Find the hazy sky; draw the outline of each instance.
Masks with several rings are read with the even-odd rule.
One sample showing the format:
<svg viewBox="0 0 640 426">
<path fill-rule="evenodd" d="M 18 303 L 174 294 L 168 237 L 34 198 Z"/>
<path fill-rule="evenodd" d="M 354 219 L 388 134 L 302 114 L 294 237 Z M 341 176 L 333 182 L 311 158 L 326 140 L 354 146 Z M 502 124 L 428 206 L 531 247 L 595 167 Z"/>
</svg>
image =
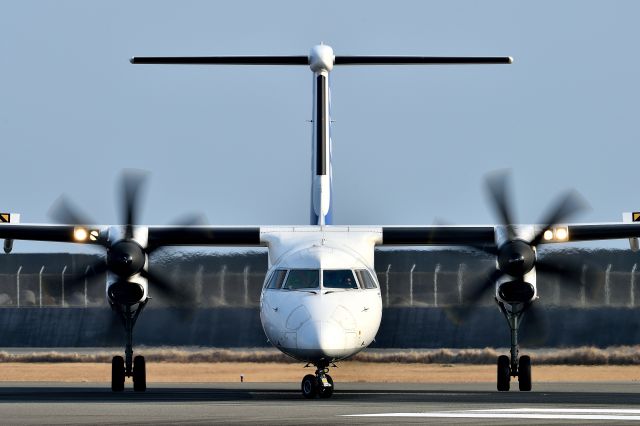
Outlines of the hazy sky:
<svg viewBox="0 0 640 426">
<path fill-rule="evenodd" d="M 334 181 L 334 217 L 336 224 L 431 224 L 437 218 L 453 223 L 494 223 L 483 193 L 482 180 L 487 171 L 512 167 L 520 222 L 536 222 L 554 197 L 563 189 L 577 188 L 594 208 L 578 221 L 619 221 L 623 211 L 640 210 L 640 190 L 638 186 L 640 59 L 638 53 L 640 1 L 522 1 L 312 1 L 292 1 L 102 1 L 0 1 L 0 160 L 3 182 L 0 192 L 0 210 L 20 212 L 25 222 L 48 222 L 47 210 L 63 191 L 100 223 L 117 223 L 114 184 L 121 168 L 143 168 L 153 172 L 142 221 L 162 225 L 188 211 L 204 211 L 212 224 L 307 224 L 309 213 L 310 162 L 311 73 L 306 67 L 251 67 L 133 66 L 127 60 L 133 55 L 304 54 L 322 40 L 338 54 L 473 55 L 511 55 L 514 65 L 484 66 L 335 68 L 332 74 Z M 52 249 L 50 245 L 21 243 L 17 250 Z"/>
</svg>

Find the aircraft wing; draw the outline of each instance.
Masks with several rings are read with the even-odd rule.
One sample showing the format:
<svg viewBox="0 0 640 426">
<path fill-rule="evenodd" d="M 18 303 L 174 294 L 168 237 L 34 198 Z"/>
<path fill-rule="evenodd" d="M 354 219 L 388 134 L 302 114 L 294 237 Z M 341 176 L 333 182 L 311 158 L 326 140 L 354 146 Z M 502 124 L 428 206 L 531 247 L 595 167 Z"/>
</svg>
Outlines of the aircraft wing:
<svg viewBox="0 0 640 426">
<path fill-rule="evenodd" d="M 485 226 L 382 226 L 382 245 L 393 246 L 424 246 L 435 245 L 458 246 L 490 246 L 496 244 L 496 233 L 499 227 L 491 225 Z M 541 231 L 549 230 L 547 237 L 543 237 L 537 244 L 578 242 L 634 238 L 640 237 L 640 222 L 629 223 L 616 222 L 612 223 L 601 223 L 579 224 L 555 225 L 547 227 L 543 225 L 515 225 L 515 227 L 525 228 L 530 227 L 534 234 L 545 234 Z"/>
<path fill-rule="evenodd" d="M 202 226 L 136 226 L 136 228 L 148 230 L 148 248 L 185 245 L 198 246 L 261 246 L 259 227 Z M 22 240 L 107 245 L 110 228 L 117 228 L 121 226 L 94 225 L 26 224 L 1 223 L 0 228 L 0 239 L 7 240 Z"/>
<path fill-rule="evenodd" d="M 640 222 L 635 223 L 605 223 L 567 225 L 568 233 L 568 240 L 573 242 L 618 239 L 633 238 L 640 237 Z"/>
<path fill-rule="evenodd" d="M 99 243 L 95 233 L 93 238 L 89 238 L 89 229 L 94 230 L 100 233 L 103 229 L 96 227 L 80 227 L 72 225 L 44 224 L 20 224 L 2 223 L 0 226 L 0 239 L 11 240 L 26 240 L 52 242 L 64 242 L 69 243 L 80 242 L 78 238 L 80 236 L 76 231 L 81 228 L 87 232 L 86 238 L 82 238 L 82 242 L 89 243 Z"/>
<path fill-rule="evenodd" d="M 260 233 L 260 227 L 231 227 L 202 225 L 204 226 L 152 226 L 148 228 L 148 237 L 149 247 L 152 248 L 163 246 L 181 246 L 185 245 L 194 246 L 242 246 L 249 247 L 266 245 L 261 242 Z"/>
<path fill-rule="evenodd" d="M 496 242 L 496 233 L 499 227 L 492 225 L 448 225 L 444 226 L 380 226 L 382 237 L 379 245 L 390 246 L 428 246 L 432 245 L 449 246 L 494 246 Z M 219 226 L 203 225 L 199 226 L 137 226 L 148 231 L 148 243 L 149 249 L 164 246 L 238 246 L 253 247 L 266 245 L 261 239 L 261 228 L 256 226 Z M 47 224 L 23 224 L 1 223 L 0 228 L 0 239 L 93 244 L 104 245 L 107 239 L 110 226 L 104 225 L 87 226 Z M 635 238 L 640 238 L 640 222 L 632 223 L 602 223 L 555 225 L 549 228 L 552 232 L 553 238 L 543 239 L 538 244 L 560 243 Z M 543 229 L 544 225 L 516 225 L 523 227 L 532 227 L 536 233 Z M 562 237 L 558 237 L 560 230 L 564 230 Z"/>
<path fill-rule="evenodd" d="M 382 226 L 382 245 L 408 246 L 417 245 L 491 245 L 495 244 L 495 231 L 493 226 L 410 226 L 406 227 L 402 226 Z"/>
</svg>

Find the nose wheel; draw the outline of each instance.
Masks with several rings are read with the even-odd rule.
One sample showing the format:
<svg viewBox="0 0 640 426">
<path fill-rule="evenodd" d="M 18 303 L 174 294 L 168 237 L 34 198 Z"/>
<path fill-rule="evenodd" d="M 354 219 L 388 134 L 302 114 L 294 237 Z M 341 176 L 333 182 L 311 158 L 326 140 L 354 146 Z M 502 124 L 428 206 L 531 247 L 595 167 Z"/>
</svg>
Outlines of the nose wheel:
<svg viewBox="0 0 640 426">
<path fill-rule="evenodd" d="M 312 399 L 316 397 L 318 393 L 318 381 L 314 375 L 309 374 L 304 377 L 301 384 L 301 388 L 303 396 L 308 399 Z"/>
<path fill-rule="evenodd" d="M 302 395 L 307 399 L 313 399 L 317 397 L 325 399 L 329 398 L 333 395 L 334 387 L 334 383 L 332 378 L 328 373 L 328 367 L 325 365 L 318 365 L 315 375 L 309 374 L 302 379 L 301 386 Z"/>
</svg>

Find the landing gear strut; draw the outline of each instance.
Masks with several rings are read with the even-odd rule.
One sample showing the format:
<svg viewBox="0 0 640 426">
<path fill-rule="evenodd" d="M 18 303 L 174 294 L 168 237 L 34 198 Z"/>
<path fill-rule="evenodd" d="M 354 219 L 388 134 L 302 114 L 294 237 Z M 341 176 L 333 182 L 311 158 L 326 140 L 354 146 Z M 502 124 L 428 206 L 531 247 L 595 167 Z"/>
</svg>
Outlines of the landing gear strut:
<svg viewBox="0 0 640 426">
<path fill-rule="evenodd" d="M 147 301 L 137 303 L 135 310 L 132 305 L 123 305 L 112 303 L 112 308 L 121 319 L 124 327 L 126 336 L 125 351 L 125 357 L 119 356 L 114 356 L 112 360 L 112 391 L 117 392 L 124 391 L 125 377 L 132 377 L 134 387 L 134 391 L 143 392 L 146 390 L 146 364 L 143 356 L 139 356 L 133 357 L 133 328 L 140 314 L 146 305 Z"/>
<path fill-rule="evenodd" d="M 328 364 L 324 362 L 316 364 L 316 370 L 315 375 L 308 374 L 302 379 L 301 388 L 303 396 L 308 399 L 312 399 L 318 396 L 321 398 L 329 398 L 332 396 L 334 389 L 334 385 L 332 377 L 328 373 L 329 369 Z"/>
<path fill-rule="evenodd" d="M 511 377 L 518 377 L 519 387 L 519 391 L 531 391 L 532 387 L 531 376 L 531 361 L 530 357 L 526 355 L 519 357 L 518 336 L 518 331 L 525 311 L 528 305 L 520 303 L 511 305 L 498 301 L 498 304 L 509 325 L 511 334 L 511 344 L 510 357 L 503 355 L 499 356 L 497 362 L 497 391 L 509 391 Z"/>
</svg>

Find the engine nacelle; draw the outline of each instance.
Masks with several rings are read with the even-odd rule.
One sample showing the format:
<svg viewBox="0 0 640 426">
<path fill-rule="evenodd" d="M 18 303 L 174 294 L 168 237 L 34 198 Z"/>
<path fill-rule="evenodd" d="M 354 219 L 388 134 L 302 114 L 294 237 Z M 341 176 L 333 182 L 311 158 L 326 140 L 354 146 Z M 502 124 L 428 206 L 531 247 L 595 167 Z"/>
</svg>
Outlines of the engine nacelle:
<svg viewBox="0 0 640 426">
<path fill-rule="evenodd" d="M 148 299 L 148 281 L 138 272 L 144 268 L 148 268 L 148 257 L 145 252 L 144 248 L 147 244 L 148 238 L 148 228 L 139 226 L 133 228 L 133 239 L 126 239 L 126 226 L 109 226 L 108 231 L 108 239 L 111 243 L 107 253 L 107 263 L 110 269 L 107 273 L 106 293 L 108 300 L 112 303 L 124 305 L 133 305 Z"/>
<path fill-rule="evenodd" d="M 130 306 L 143 301 L 146 297 L 145 287 L 139 283 L 127 281 L 116 281 L 108 286 L 107 293 L 110 301 L 113 303 Z"/>
</svg>

